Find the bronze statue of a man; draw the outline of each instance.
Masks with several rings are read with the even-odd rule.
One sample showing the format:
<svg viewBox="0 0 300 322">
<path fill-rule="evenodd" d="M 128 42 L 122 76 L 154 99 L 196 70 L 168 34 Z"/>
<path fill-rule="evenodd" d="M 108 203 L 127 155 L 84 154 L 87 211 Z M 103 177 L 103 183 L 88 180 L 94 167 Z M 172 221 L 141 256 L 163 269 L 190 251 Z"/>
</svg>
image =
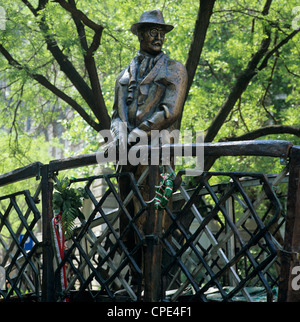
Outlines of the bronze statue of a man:
<svg viewBox="0 0 300 322">
<path fill-rule="evenodd" d="M 172 30 L 173 26 L 165 23 L 162 12 L 158 10 L 152 10 L 143 13 L 138 22 L 132 25 L 131 30 L 133 34 L 138 36 L 140 44 L 140 49 L 129 65 L 117 76 L 115 87 L 115 96 L 111 126 L 111 131 L 116 145 L 120 148 L 125 146 L 130 147 L 136 143 L 136 139 L 142 134 L 147 136 L 150 144 L 151 130 L 167 130 L 171 131 L 179 127 L 179 121 L 182 111 L 185 97 L 187 82 L 187 73 L 185 67 L 180 63 L 171 59 L 161 51 L 166 34 Z M 117 171 L 132 172 L 137 180 L 147 166 L 144 165 L 133 166 L 128 164 L 123 166 Z M 127 177 L 120 177 L 119 186 L 121 196 L 124 200 L 128 193 L 129 183 Z M 133 231 L 127 230 L 127 235 L 122 237 L 129 250 L 134 248 L 135 243 Z M 147 216 L 141 216 L 135 223 L 142 234 L 147 220 Z M 146 181 L 141 192 L 145 201 L 149 200 L 149 186 Z M 122 234 L 128 223 L 128 218 L 120 215 L 120 229 Z M 134 215 L 137 205 L 133 203 L 130 212 Z"/>
<path fill-rule="evenodd" d="M 157 10 L 144 12 L 140 17 L 139 22 L 132 25 L 131 30 L 133 34 L 137 35 L 140 43 L 140 49 L 129 65 L 121 72 L 117 78 L 115 88 L 115 97 L 111 127 L 114 138 L 119 145 L 132 145 L 141 132 L 146 133 L 149 138 L 152 130 L 160 130 L 167 129 L 171 131 L 179 126 L 178 121 L 182 112 L 186 89 L 187 79 L 187 75 L 185 67 L 180 63 L 171 59 L 162 52 L 162 48 L 166 34 L 172 30 L 173 26 L 166 24 L 161 11 Z M 120 122 L 128 124 L 127 126 L 119 127 Z M 123 142 L 126 137 L 128 142 Z M 122 129 L 127 133 L 122 133 Z"/>
</svg>

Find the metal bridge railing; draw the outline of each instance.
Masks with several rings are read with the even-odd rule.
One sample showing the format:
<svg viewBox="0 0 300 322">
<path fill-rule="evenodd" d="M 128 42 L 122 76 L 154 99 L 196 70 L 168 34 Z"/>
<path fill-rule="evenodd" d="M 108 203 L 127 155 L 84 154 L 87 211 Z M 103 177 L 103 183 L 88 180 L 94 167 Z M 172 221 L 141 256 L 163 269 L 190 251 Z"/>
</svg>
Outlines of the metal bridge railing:
<svg viewBox="0 0 300 322">
<path fill-rule="evenodd" d="M 275 176 L 261 173 L 205 172 L 193 175 L 196 183 L 191 190 L 183 184 L 179 184 L 166 208 L 161 211 L 154 209 L 153 204 L 146 203 L 141 192 L 145 183 L 159 171 L 158 166 L 145 167 L 144 173 L 137 179 L 130 173 L 103 174 L 73 180 L 72 185 L 79 185 L 85 189 L 90 205 L 84 220 L 78 221 L 73 235 L 68 241 L 63 260 L 57 265 L 54 260 L 50 224 L 53 217 L 52 199 L 53 195 L 53 185 L 60 171 L 97 164 L 97 153 L 53 161 L 46 165 L 36 163 L 0 176 L 0 186 L 36 177 L 36 186 L 13 194 L 0 197 L 0 265 L 5 271 L 4 283 L 0 287 L 0 301 L 25 300 L 34 301 L 62 301 L 67 298 L 71 301 L 160 301 L 292 301 L 298 299 L 298 293 L 291 288 L 292 270 L 296 262 L 300 246 L 297 230 L 300 225 L 299 198 L 300 148 L 285 141 L 248 141 L 244 142 L 216 143 L 204 144 L 205 157 L 214 158 L 222 156 L 254 155 L 284 158 L 289 161 L 283 172 Z M 127 196 L 121 198 L 117 183 L 121 177 L 126 177 L 129 189 Z M 62 292 L 58 287 L 62 267 L 67 268 L 67 288 Z M 135 246 L 128 247 L 125 236 L 130 229 L 135 235 Z M 101 196 L 96 195 L 93 187 L 100 181 L 105 183 L 105 188 Z M 147 224 L 144 230 L 139 229 L 138 219 L 147 215 Z M 185 176 L 184 170 L 177 173 L 169 166 L 168 171 L 177 179 Z M 289 185 L 285 194 L 278 193 L 275 188 L 280 185 Z M 128 224 L 121 231 L 119 223 L 121 215 L 127 219 Z M 224 177 L 224 184 L 213 185 L 214 177 Z M 114 204 L 114 208 L 108 210 L 105 205 L 109 198 Z M 151 179 L 150 193 L 155 194 L 155 180 Z M 190 154 L 195 156 L 197 145 L 193 144 Z M 30 239 L 32 243 L 31 248 L 26 250 L 26 243 Z M 133 213 L 132 208 L 133 199 L 136 206 Z M 168 221 L 168 225 L 162 225 L 162 221 Z"/>
</svg>

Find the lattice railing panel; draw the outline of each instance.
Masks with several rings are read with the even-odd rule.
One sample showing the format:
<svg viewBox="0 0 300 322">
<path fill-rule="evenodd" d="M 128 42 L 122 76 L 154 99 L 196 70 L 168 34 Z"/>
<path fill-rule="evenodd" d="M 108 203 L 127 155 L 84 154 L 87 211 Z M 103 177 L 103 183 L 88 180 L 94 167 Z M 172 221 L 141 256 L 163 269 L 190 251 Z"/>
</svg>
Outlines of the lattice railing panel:
<svg viewBox="0 0 300 322">
<path fill-rule="evenodd" d="M 136 259 L 144 244 L 144 238 L 137 228 L 135 223 L 136 219 L 146 211 L 146 205 L 140 194 L 137 184 L 131 174 L 102 175 L 78 180 L 83 184 L 92 205 L 91 212 L 87 214 L 87 219 L 83 221 L 72 237 L 68 242 L 67 248 L 64 259 L 56 269 L 56 281 L 58 281 L 60 269 L 66 264 L 68 272 L 68 285 L 63 294 L 56 294 L 62 299 L 71 296 L 74 301 L 86 297 L 95 300 L 99 297 L 107 297 L 110 299 L 114 299 L 117 293 L 121 288 L 123 294 L 133 300 L 137 300 L 141 298 L 142 286 L 142 273 L 140 264 Z M 129 193 L 127 197 L 122 201 L 115 181 L 125 176 L 128 181 Z M 136 239 L 136 243 L 134 247 L 129 249 L 124 241 L 124 237 L 128 230 L 133 230 Z M 92 186 L 97 184 L 97 180 L 105 181 L 106 187 L 101 196 L 95 196 L 95 192 Z M 133 218 L 130 207 L 133 198 L 139 202 L 140 208 Z M 119 224 L 119 220 L 120 216 L 125 216 L 128 220 L 128 224 L 120 233 Z M 109 199 L 110 204 L 115 204 L 115 208 L 108 210 L 106 202 Z M 134 286 L 132 282 L 132 275 L 136 278 Z"/>
<path fill-rule="evenodd" d="M 274 186 L 284 178 L 287 172 L 283 172 L 277 178 L 270 180 L 264 174 L 234 173 L 206 173 L 198 178 L 197 187 L 188 192 L 182 184 L 174 196 L 173 207 L 164 209 L 172 223 L 160 238 L 160 242 L 163 246 L 162 297 L 166 300 L 175 301 L 187 299 L 205 301 L 216 300 L 220 301 L 242 300 L 251 301 L 255 300 L 253 289 L 266 300 L 273 300 L 274 287 L 278 284 L 280 265 L 277 255 L 277 251 L 281 244 L 281 228 L 285 220 L 285 216 L 281 203 L 274 191 Z M 80 223 L 68 245 L 63 262 L 56 268 L 56 281 L 63 264 L 68 267 L 68 286 L 64 293 L 56 293 L 61 300 L 69 296 L 75 301 L 84 298 L 95 300 L 106 297 L 110 300 L 121 298 L 134 301 L 143 299 L 143 270 L 137 255 L 145 248 L 145 238 L 136 225 L 136 219 L 147 211 L 147 207 L 138 189 L 148 173 L 145 173 L 136 184 L 132 174 L 104 175 L 76 180 L 84 186 L 92 206 L 84 222 Z M 125 175 L 129 181 L 130 192 L 122 201 L 115 181 Z M 124 241 L 124 237 L 129 229 L 133 229 L 136 239 L 135 246 L 130 248 Z M 107 184 L 100 198 L 95 195 L 95 183 L 100 179 Z M 215 185 L 210 182 L 217 176 L 231 179 L 225 184 Z M 128 218 L 128 225 L 120 233 L 119 222 L 121 214 Z M 131 204 L 134 197 L 140 206 L 133 218 Z M 106 202 L 109 198 L 116 208 L 108 210 Z"/>
<path fill-rule="evenodd" d="M 34 198 L 27 189 L 20 192 L 5 196 L 0 198 L 0 203 L 1 207 L 0 212 L 0 265 L 5 273 L 5 283 L 0 291 L 0 296 L 6 300 L 17 297 L 20 301 L 25 297 L 31 296 L 39 301 L 41 288 L 41 249 L 39 249 L 40 242 L 38 240 L 36 235 L 37 229 L 37 224 L 40 219 L 40 213 L 35 204 L 37 200 L 35 197 L 40 193 L 39 187 Z"/>
<path fill-rule="evenodd" d="M 165 251 L 172 260 L 164 267 L 163 274 L 167 292 L 173 294 L 168 298 L 172 301 L 179 300 L 189 289 L 190 299 L 206 301 L 213 299 L 229 301 L 238 296 L 248 301 L 252 301 L 250 292 L 255 288 L 265 294 L 267 299 L 271 301 L 273 297 L 273 287 L 277 285 L 279 263 L 277 257 L 277 248 L 280 243 L 275 238 L 284 222 L 285 218 L 281 204 L 266 176 L 262 174 L 240 173 L 204 173 L 198 180 L 198 186 L 190 193 L 181 186 L 180 193 L 185 202 L 179 209 L 173 206 L 173 211 L 167 208 L 167 212 L 172 220 L 172 224 L 162 239 L 165 246 Z M 231 178 L 229 183 L 218 187 L 210 183 L 215 176 L 222 176 Z M 286 172 L 277 177 L 277 181 L 285 177 Z M 252 181 L 257 181 L 251 185 L 247 184 Z"/>
</svg>

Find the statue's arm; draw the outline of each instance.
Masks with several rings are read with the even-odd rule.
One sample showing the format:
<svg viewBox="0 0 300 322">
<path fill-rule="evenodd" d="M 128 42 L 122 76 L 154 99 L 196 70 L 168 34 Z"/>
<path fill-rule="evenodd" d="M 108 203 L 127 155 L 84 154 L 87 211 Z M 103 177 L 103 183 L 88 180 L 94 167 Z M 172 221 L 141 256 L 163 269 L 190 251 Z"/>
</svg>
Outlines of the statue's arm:
<svg viewBox="0 0 300 322">
<path fill-rule="evenodd" d="M 114 97 L 113 112 L 111 120 L 111 132 L 113 140 L 117 145 L 121 145 L 120 144 L 125 146 L 127 143 L 127 126 L 122 119 L 123 115 L 123 119 L 127 120 L 126 112 L 119 109 L 123 107 L 121 106 L 127 106 L 124 104 L 120 104 L 119 100 L 121 99 L 125 99 L 122 94 L 121 86 L 119 82 L 120 79 L 124 73 L 124 71 L 119 74 L 119 75 L 116 80 L 115 85 L 115 92 L 114 90 L 115 95 Z"/>
<path fill-rule="evenodd" d="M 185 68 L 180 62 L 170 61 L 168 65 L 168 71 L 166 79 L 162 81 L 164 81 L 166 88 L 165 94 L 163 98 L 160 102 L 157 111 L 147 120 L 142 123 L 138 126 L 137 130 L 144 130 L 149 136 L 151 130 L 160 130 L 165 129 L 171 126 L 181 115 L 186 93 L 187 83 L 187 73 Z"/>
</svg>

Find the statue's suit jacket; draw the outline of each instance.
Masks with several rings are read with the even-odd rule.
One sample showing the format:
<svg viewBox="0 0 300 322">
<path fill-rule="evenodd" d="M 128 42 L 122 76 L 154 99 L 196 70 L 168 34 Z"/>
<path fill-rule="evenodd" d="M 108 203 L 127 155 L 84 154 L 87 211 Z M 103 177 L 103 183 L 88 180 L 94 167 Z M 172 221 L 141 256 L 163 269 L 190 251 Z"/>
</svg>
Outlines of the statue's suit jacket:
<svg viewBox="0 0 300 322">
<path fill-rule="evenodd" d="M 145 131 L 149 137 L 152 130 L 167 130 L 171 131 L 177 129 L 179 120 L 182 110 L 185 97 L 187 82 L 187 73 L 185 67 L 180 63 L 168 58 L 165 54 L 161 53 L 157 58 L 158 59 L 147 75 L 142 79 L 138 79 L 135 84 L 135 89 L 130 93 L 132 101 L 128 104 L 128 95 L 132 79 L 133 72 L 130 70 L 135 66 L 137 71 L 138 57 L 133 58 L 132 62 L 121 72 L 117 78 L 115 86 L 115 96 L 111 126 L 112 135 L 117 139 L 128 134 L 136 128 Z M 128 164 L 118 167 L 118 171 L 123 172 L 129 171 L 134 173 L 136 180 L 140 177 L 147 166 L 141 164 L 135 167 Z M 120 194 L 123 200 L 125 199 L 130 190 L 130 183 L 126 176 L 120 176 L 119 181 Z M 131 227 L 123 238 L 129 248 L 135 245 L 135 235 Z M 147 218 L 146 213 L 136 218 L 135 223 L 141 233 L 146 226 Z M 149 183 L 147 181 L 143 183 L 142 195 L 145 200 L 150 200 Z M 129 222 L 126 216 L 121 214 L 120 219 L 120 231 L 125 231 Z M 133 205 L 132 216 L 133 217 L 139 206 L 139 202 L 133 198 Z M 169 223 L 163 214 L 162 225 L 162 230 L 169 226 Z M 121 127 L 118 125 L 126 123 L 127 127 Z M 165 138 L 163 143 L 169 143 Z"/>
<path fill-rule="evenodd" d="M 154 66 L 146 76 L 145 78 L 137 82 L 137 86 L 134 92 L 133 101 L 129 104 L 126 103 L 130 78 L 130 64 L 121 72 L 117 78 L 115 86 L 115 98 L 113 108 L 113 112 L 111 128 L 115 138 L 126 133 L 119 133 L 119 122 L 127 122 L 127 134 L 136 128 L 144 131 L 149 135 L 152 130 L 159 130 L 167 129 L 171 131 L 178 127 L 178 121 L 182 112 L 184 102 L 187 83 L 187 73 L 185 67 L 180 63 L 171 59 L 163 53 Z M 136 56 L 131 64 L 135 62 Z"/>
</svg>

